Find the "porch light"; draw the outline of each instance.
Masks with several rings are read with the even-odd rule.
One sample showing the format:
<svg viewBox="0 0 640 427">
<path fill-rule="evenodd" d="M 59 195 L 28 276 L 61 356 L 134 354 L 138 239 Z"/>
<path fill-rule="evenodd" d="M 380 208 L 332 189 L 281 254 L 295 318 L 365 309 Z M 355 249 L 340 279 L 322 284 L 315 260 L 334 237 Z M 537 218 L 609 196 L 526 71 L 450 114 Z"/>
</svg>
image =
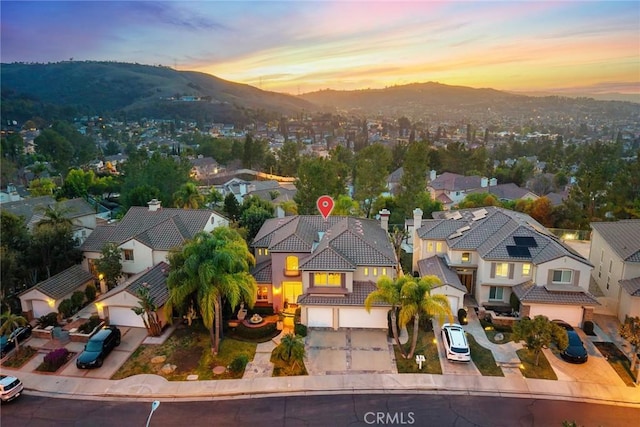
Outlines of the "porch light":
<svg viewBox="0 0 640 427">
<path fill-rule="evenodd" d="M 434 336 L 433 341 L 434 342 L 432 343 L 437 344 L 437 340 Z"/>
<path fill-rule="evenodd" d="M 48 299 L 47 302 L 50 307 L 54 307 L 55 305 L 55 300 L 51 299 Z"/>
<path fill-rule="evenodd" d="M 280 287 L 277 287 L 273 288 L 273 294 L 275 295 L 279 295 L 281 293 L 281 289 Z"/>
<path fill-rule="evenodd" d="M 523 370 L 525 369 L 525 365 L 521 363 L 519 367 L 522 371 Z"/>
<path fill-rule="evenodd" d="M 102 310 L 103 308 L 103 303 L 99 302 L 96 302 L 95 305 L 98 310 Z"/>
</svg>

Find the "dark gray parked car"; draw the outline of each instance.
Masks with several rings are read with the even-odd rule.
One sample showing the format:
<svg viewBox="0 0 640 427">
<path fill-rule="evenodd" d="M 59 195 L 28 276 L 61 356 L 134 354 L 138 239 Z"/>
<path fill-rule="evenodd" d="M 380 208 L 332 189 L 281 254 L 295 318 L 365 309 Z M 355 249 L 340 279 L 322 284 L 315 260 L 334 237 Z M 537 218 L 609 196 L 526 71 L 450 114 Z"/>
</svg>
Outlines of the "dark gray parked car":
<svg viewBox="0 0 640 427">
<path fill-rule="evenodd" d="M 83 351 L 76 360 L 76 366 L 80 369 L 98 368 L 102 366 L 104 360 L 113 349 L 115 347 L 119 345 L 121 340 L 121 332 L 116 326 L 106 326 L 89 339 Z"/>
</svg>

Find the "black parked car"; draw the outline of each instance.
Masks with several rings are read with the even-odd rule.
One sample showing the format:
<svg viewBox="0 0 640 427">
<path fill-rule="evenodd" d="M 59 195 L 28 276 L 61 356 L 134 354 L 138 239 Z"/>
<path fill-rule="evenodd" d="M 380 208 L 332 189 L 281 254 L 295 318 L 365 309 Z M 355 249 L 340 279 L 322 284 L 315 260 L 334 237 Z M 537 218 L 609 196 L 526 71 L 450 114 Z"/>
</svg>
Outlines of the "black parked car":
<svg viewBox="0 0 640 427">
<path fill-rule="evenodd" d="M 13 350 L 16 346 L 16 340 L 18 343 L 18 345 L 22 344 L 25 340 L 31 336 L 32 330 L 32 325 L 25 325 L 27 326 L 20 327 L 13 331 L 8 338 L 3 336 L 2 341 L 0 353 L 0 357 L 3 357 Z"/>
<path fill-rule="evenodd" d="M 567 331 L 568 339 L 569 343 L 567 348 L 561 353 L 561 356 L 565 361 L 573 363 L 584 363 L 588 360 L 588 355 L 586 350 L 577 332 L 573 330 Z"/>
<path fill-rule="evenodd" d="M 113 349 L 115 347 L 119 345 L 121 340 L 121 332 L 116 326 L 106 326 L 89 339 L 83 351 L 76 360 L 76 366 L 80 369 L 96 368 L 101 367 L 105 358 Z"/>
</svg>

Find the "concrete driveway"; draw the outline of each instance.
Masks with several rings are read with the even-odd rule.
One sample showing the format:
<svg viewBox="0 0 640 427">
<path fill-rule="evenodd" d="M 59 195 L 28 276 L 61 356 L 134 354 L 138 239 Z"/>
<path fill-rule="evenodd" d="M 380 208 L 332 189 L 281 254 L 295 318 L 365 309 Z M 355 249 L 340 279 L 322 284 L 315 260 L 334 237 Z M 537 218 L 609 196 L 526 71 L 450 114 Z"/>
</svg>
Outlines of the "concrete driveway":
<svg viewBox="0 0 640 427">
<path fill-rule="evenodd" d="M 386 331 L 378 330 L 352 329 L 333 330 L 309 329 L 305 342 L 306 357 L 305 362 L 309 375 L 323 375 L 369 373 L 397 373 L 392 345 L 388 339 Z"/>
<path fill-rule="evenodd" d="M 79 377 L 105 379 L 111 378 L 115 373 L 126 361 L 130 356 L 142 343 L 147 336 L 147 330 L 144 328 L 127 327 L 119 326 L 121 333 L 121 344 L 113 349 L 112 351 L 105 359 L 102 367 L 94 369 L 78 369 L 75 364 L 75 357 L 60 373 L 60 375 Z M 84 343 L 70 343 L 66 347 L 71 351 L 76 352 L 78 356 L 84 347 Z M 72 350 L 69 346 L 73 344 L 75 346 Z"/>
</svg>

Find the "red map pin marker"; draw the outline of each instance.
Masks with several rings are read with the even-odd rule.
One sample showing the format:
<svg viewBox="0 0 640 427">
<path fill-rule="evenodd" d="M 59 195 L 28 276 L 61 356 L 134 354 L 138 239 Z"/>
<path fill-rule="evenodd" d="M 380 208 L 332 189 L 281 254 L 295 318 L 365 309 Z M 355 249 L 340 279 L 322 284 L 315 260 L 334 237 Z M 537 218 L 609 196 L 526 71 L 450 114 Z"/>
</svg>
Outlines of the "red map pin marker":
<svg viewBox="0 0 640 427">
<path fill-rule="evenodd" d="M 334 200 L 330 196 L 324 195 L 317 199 L 317 207 L 320 212 L 325 220 L 326 220 L 332 211 L 334 207 Z"/>
</svg>

